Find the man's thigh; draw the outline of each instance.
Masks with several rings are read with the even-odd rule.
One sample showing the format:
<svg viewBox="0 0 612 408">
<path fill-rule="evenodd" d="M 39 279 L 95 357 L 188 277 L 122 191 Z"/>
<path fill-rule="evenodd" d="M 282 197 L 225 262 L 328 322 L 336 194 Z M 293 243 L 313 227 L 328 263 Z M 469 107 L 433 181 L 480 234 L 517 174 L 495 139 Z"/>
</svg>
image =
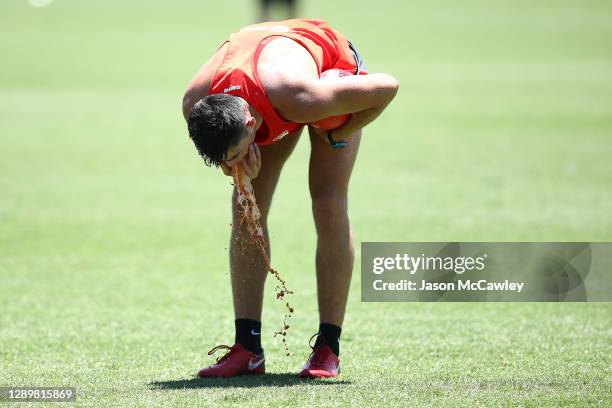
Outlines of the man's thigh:
<svg viewBox="0 0 612 408">
<path fill-rule="evenodd" d="M 293 151 L 300 137 L 303 128 L 300 129 L 288 135 L 279 141 L 270 145 L 260 146 L 261 158 L 261 168 L 258 175 L 252 182 L 256 198 L 262 215 L 267 215 L 275 188 L 279 179 L 280 173 L 284 164 Z"/>
<path fill-rule="evenodd" d="M 309 168 L 309 184 L 311 196 L 315 200 L 335 197 L 336 198 L 346 197 L 350 178 L 356 159 L 361 138 L 362 131 L 360 130 L 350 139 L 349 143 L 345 148 L 339 149 L 332 149 L 331 146 L 318 135 L 315 130 L 309 127 L 309 131 L 311 144 L 311 152 Z"/>
</svg>

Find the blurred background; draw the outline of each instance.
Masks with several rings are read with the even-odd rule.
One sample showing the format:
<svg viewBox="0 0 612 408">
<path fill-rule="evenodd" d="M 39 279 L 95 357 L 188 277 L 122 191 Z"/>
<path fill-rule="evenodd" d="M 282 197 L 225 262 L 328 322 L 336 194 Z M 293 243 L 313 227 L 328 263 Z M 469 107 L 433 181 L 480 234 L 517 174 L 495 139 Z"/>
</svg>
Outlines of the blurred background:
<svg viewBox="0 0 612 408">
<path fill-rule="evenodd" d="M 218 170 L 205 167 L 188 137 L 181 113 L 181 97 L 190 79 L 230 33 L 263 18 L 258 1 L 150 1 L 5 0 L 0 3 L 0 271 L 0 384 L 71 383 L 110 402 L 118 389 L 129 389 L 138 402 L 146 380 L 182 378 L 204 364 L 207 348 L 230 340 L 233 325 L 227 259 L 231 181 Z M 357 45 L 372 72 L 388 72 L 400 80 L 400 93 L 381 118 L 366 129 L 351 184 L 350 211 L 357 247 L 363 241 L 612 241 L 612 4 L 608 1 L 418 1 L 304 0 L 297 3 L 297 16 L 325 19 Z M 474 333 L 508 339 L 521 334 L 508 328 L 520 316 L 554 316 L 536 325 L 547 331 L 564 327 L 564 316 L 573 316 L 567 347 L 577 341 L 602 351 L 597 342 L 610 338 L 609 305 L 477 305 L 365 304 L 359 303 L 359 263 L 357 258 L 344 341 L 356 354 L 382 328 L 394 327 L 397 348 L 434 338 L 439 351 L 449 346 L 445 336 L 453 331 L 458 347 L 469 349 Z M 273 263 L 294 290 L 295 318 L 288 344 L 298 354 L 269 366 L 273 370 L 295 370 L 307 357 L 306 340 L 317 328 L 314 268 L 315 237 L 307 185 L 308 139 L 305 134 L 281 176 L 270 218 Z M 281 322 L 283 310 L 268 290 L 264 315 L 266 350 L 282 355 L 271 334 Z M 521 327 L 526 337 L 513 339 L 528 349 L 539 330 L 531 325 Z M 386 361 L 389 372 L 402 376 L 402 365 Z M 271 18 L 283 18 L 286 12 L 279 4 L 270 13 Z M 97 375 L 112 377 L 112 386 L 100 384 Z M 356 327 L 371 329 L 369 336 L 352 334 Z M 465 364 L 449 368 L 459 375 Z M 495 323 L 470 325 L 477 319 Z"/>
</svg>

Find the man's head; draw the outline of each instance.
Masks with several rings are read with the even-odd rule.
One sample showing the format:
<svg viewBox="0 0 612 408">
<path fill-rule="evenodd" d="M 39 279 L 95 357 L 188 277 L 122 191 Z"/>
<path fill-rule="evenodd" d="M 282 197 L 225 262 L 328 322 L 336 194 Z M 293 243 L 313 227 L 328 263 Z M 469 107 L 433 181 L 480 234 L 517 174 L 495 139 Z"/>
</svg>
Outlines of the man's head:
<svg viewBox="0 0 612 408">
<path fill-rule="evenodd" d="M 200 155 L 208 166 L 214 165 L 218 167 L 222 163 L 232 166 L 241 160 L 248 151 L 248 147 L 253 141 L 255 137 L 257 120 L 250 114 L 248 103 L 242 98 L 226 94 L 213 94 L 199 100 L 193 107 L 188 118 L 188 128 L 190 137 L 193 141 Z"/>
</svg>

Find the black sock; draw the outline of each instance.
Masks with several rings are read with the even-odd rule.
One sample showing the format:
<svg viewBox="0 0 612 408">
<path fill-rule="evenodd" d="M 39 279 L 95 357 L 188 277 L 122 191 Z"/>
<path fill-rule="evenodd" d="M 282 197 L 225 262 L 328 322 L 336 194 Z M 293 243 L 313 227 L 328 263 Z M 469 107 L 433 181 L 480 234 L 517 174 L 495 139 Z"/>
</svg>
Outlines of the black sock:
<svg viewBox="0 0 612 408">
<path fill-rule="evenodd" d="M 328 345 L 337 356 L 339 356 L 339 341 L 341 333 L 341 327 L 332 324 L 326 323 L 320 323 L 318 335 L 317 339 L 315 343 L 315 347 L 322 345 Z"/>
<path fill-rule="evenodd" d="M 235 342 L 240 344 L 248 350 L 256 354 L 262 354 L 261 341 L 261 322 L 249 319 L 237 319 L 235 322 Z"/>
</svg>

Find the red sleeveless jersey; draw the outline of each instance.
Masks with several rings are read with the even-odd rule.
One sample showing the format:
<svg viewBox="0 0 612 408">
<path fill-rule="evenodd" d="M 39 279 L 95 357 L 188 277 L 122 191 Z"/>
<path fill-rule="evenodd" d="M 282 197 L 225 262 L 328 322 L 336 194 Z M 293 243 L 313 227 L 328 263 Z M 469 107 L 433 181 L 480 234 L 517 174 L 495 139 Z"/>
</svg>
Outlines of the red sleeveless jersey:
<svg viewBox="0 0 612 408">
<path fill-rule="evenodd" d="M 233 34 L 222 45 L 229 43 L 228 49 L 211 82 L 209 94 L 226 93 L 241 97 L 254 107 L 263 118 L 263 122 L 256 134 L 255 142 L 260 145 L 272 144 L 302 126 L 302 124 L 286 121 L 271 105 L 257 73 L 258 59 L 264 45 L 274 37 L 280 36 L 290 38 L 304 47 L 312 56 L 317 66 L 318 74 L 332 68 L 343 69 L 356 72 L 356 64 L 347 40 L 342 34 L 328 26 L 327 22 L 320 20 L 292 19 L 282 21 L 257 24 L 248 26 Z"/>
</svg>

